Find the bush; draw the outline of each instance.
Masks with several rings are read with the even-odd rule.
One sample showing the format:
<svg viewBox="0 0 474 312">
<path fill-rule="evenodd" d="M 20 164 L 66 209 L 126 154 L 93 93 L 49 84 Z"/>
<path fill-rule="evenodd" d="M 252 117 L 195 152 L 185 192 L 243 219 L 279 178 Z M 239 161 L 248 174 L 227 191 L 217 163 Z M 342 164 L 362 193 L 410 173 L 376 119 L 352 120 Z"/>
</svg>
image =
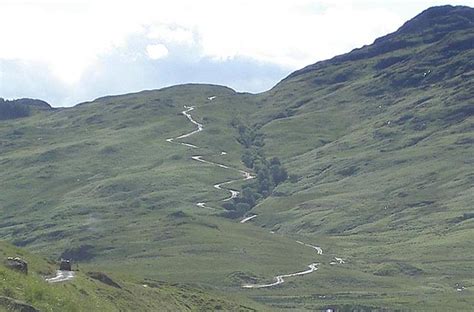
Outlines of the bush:
<svg viewBox="0 0 474 312">
<path fill-rule="evenodd" d="M 245 213 L 251 209 L 250 205 L 246 203 L 242 202 L 236 205 L 236 209 L 235 211 L 241 216 L 245 214 Z"/>
<path fill-rule="evenodd" d="M 223 208 L 229 211 L 234 211 L 236 209 L 234 201 L 226 201 L 228 202 L 224 202 L 222 205 Z"/>
<path fill-rule="evenodd" d="M 260 147 L 263 147 L 263 136 L 258 133 L 259 126 L 256 126 L 252 129 L 244 125 L 234 117 L 231 123 L 232 126 L 237 129 L 239 136 L 237 139 L 246 149 L 240 158 L 247 168 L 253 169 L 257 176 L 256 179 L 244 185 L 243 189 L 240 195 L 234 199 L 221 205 L 228 211 L 224 215 L 231 218 L 242 216 L 256 205 L 258 200 L 267 197 L 272 194 L 275 187 L 287 180 L 288 176 L 287 170 L 283 167 L 278 157 L 273 157 L 268 161 Z"/>
</svg>

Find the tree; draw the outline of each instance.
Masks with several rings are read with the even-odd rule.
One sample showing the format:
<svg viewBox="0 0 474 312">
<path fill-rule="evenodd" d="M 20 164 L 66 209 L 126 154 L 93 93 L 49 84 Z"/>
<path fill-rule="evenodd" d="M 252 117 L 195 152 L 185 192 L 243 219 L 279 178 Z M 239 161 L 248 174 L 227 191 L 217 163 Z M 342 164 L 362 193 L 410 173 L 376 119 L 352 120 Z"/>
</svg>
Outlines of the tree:
<svg viewBox="0 0 474 312">
<path fill-rule="evenodd" d="M 253 168 L 255 156 L 253 155 L 252 151 L 248 150 L 246 150 L 242 156 L 241 159 L 243 163 L 244 163 L 247 168 Z"/>
<path fill-rule="evenodd" d="M 18 104 L 13 101 L 6 101 L 2 98 L 0 98 L 0 120 L 14 119 L 17 118 L 26 117 L 30 115 L 30 110 L 28 106 L 22 104 Z"/>
<path fill-rule="evenodd" d="M 274 180 L 275 185 L 277 185 L 285 181 L 288 177 L 287 170 L 279 165 L 273 165 L 270 167 L 270 171 L 272 176 L 273 182 Z"/>
<path fill-rule="evenodd" d="M 278 157 L 273 157 L 270 161 L 270 165 L 275 165 L 280 166 L 281 164 L 281 163 Z"/>
<path fill-rule="evenodd" d="M 242 197 L 245 202 L 251 207 L 254 207 L 256 203 L 256 196 L 254 190 L 249 187 L 245 187 L 242 191 Z"/>
<path fill-rule="evenodd" d="M 246 203 L 238 203 L 236 206 L 236 212 L 241 216 L 242 216 L 248 211 L 251 209 L 250 205 Z"/>
</svg>

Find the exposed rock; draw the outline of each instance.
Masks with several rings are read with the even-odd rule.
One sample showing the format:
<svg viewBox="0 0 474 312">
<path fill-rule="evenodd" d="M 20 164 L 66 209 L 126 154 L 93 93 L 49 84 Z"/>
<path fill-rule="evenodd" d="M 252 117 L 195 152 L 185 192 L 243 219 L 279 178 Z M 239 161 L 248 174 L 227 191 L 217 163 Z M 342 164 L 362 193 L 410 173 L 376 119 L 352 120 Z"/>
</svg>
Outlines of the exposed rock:
<svg viewBox="0 0 474 312">
<path fill-rule="evenodd" d="M 28 304 L 14 299 L 9 297 L 0 296 L 0 307 L 5 307 L 8 311 L 29 312 L 39 312 L 39 310 Z"/>
<path fill-rule="evenodd" d="M 8 257 L 5 261 L 5 266 L 10 269 L 16 270 L 22 273 L 27 274 L 28 274 L 28 263 L 24 260 L 18 257 L 12 258 L 14 257 Z"/>
<path fill-rule="evenodd" d="M 88 272 L 87 275 L 92 278 L 97 280 L 107 285 L 117 288 L 121 289 L 121 286 L 115 282 L 109 277 L 104 273 L 100 272 Z"/>
</svg>

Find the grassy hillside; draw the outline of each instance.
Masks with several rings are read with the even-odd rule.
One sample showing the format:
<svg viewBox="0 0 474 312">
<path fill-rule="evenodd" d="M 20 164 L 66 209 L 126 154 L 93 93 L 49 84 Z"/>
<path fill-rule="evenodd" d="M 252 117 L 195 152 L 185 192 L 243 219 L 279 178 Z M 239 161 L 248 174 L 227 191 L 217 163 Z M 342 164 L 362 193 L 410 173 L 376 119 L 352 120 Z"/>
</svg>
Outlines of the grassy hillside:
<svg viewBox="0 0 474 312">
<path fill-rule="evenodd" d="M 438 7 L 424 12 L 393 33 L 377 40 L 374 44 L 305 68 L 290 75 L 271 90 L 257 95 L 237 93 L 225 87 L 206 85 L 187 85 L 100 99 L 68 109 L 38 111 L 28 118 L 0 121 L 0 212 L 0 237 L 53 259 L 62 256 L 75 258 L 85 270 L 107 272 L 130 285 L 130 292 L 143 291 L 143 283 L 168 289 L 177 310 L 185 306 L 213 308 L 207 298 L 227 296 L 223 309 L 236 308 L 231 302 L 258 309 L 316 310 L 331 306 L 343 310 L 364 309 L 467 310 L 474 305 L 473 187 L 474 37 L 474 9 L 463 7 Z M 230 194 L 213 188 L 213 184 L 240 178 L 238 172 L 191 160 L 192 156 L 201 155 L 206 159 L 238 169 L 246 169 L 240 158 L 248 151 L 235 123 L 240 123 L 260 139 L 252 146 L 269 159 L 278 157 L 291 176 L 250 211 L 259 215 L 247 224 L 223 217 L 222 200 Z M 311 262 L 321 263 L 317 272 L 288 280 L 274 288 L 242 289 L 242 284 L 271 282 L 275 275 L 303 271 Z M 196 129 L 181 113 L 185 106 L 195 106 L 191 116 L 204 125 L 204 131 L 179 141 L 199 146 L 193 148 L 165 141 Z M 322 246 L 323 256 L 295 241 Z M 246 183 L 239 181 L 228 186 L 239 190 Z M 101 303 L 110 310 L 117 309 L 106 300 Z M 345 259 L 345 264 L 335 264 L 334 256 Z M 215 210 L 196 206 L 202 201 Z M 26 300 L 23 291 L 16 294 L 19 300 Z"/>
<path fill-rule="evenodd" d="M 51 258 L 70 257 L 80 262 L 84 268 L 112 272 L 124 280 L 135 279 L 200 285 L 206 292 L 239 290 L 242 284 L 257 274 L 263 279 L 271 279 L 275 273 L 303 269 L 314 260 L 315 251 L 302 247 L 292 239 L 273 235 L 266 230 L 219 217 L 222 210 L 219 201 L 229 195 L 212 187 L 214 183 L 239 178 L 239 174 L 231 170 L 221 170 L 192 161 L 190 157 L 197 151 L 175 144 L 167 143 L 166 139 L 191 131 L 193 127 L 181 114 L 184 105 L 194 104 L 200 108 L 196 116 L 206 124 L 206 135 L 193 137 L 193 143 L 204 147 L 197 152 L 207 158 L 244 168 L 240 163 L 241 147 L 235 143 L 233 130 L 226 128 L 227 116 L 245 113 L 244 106 L 236 106 L 249 98 L 222 87 L 190 85 L 117 97 L 106 98 L 69 109 L 39 113 L 29 118 L 5 122 L 0 125 L 2 140 L 2 178 L 4 190 L 1 201 L 3 216 L 1 230 L 2 236 L 18 246 L 27 246 Z M 211 95 L 218 96 L 215 107 L 224 102 L 228 105 L 216 113 L 207 97 Z M 205 200 L 209 206 L 221 209 L 216 211 L 198 208 L 195 203 Z M 246 297 L 239 293 L 236 300 L 247 307 Z M 285 256 L 270 260 L 282 251 Z M 299 254 L 301 258 L 293 259 L 293 254 Z M 227 155 L 220 155 L 221 151 L 227 151 Z"/>
<path fill-rule="evenodd" d="M 91 272 L 81 270 L 77 271 L 74 280 L 62 283 L 50 284 L 44 281 L 45 276 L 53 276 L 57 266 L 53 261 L 47 261 L 37 256 L 0 241 L 0 257 L 4 259 L 8 256 L 18 256 L 27 261 L 29 269 L 27 275 L 7 268 L 3 265 L 3 259 L 0 267 L 0 311 L 26 311 L 26 307 L 36 309 L 40 311 L 133 311 L 166 311 L 219 310 L 251 311 L 252 309 L 232 302 L 207 293 L 203 290 L 182 285 L 171 285 L 167 283 L 149 280 L 140 282 L 132 279 L 126 282 L 121 280 L 113 279 L 103 273 Z M 105 275 L 109 280 L 103 278 Z"/>
<path fill-rule="evenodd" d="M 418 231 L 425 230 L 434 235 L 461 232 L 472 227 L 468 218 L 462 217 L 472 211 L 472 146 L 474 51 L 472 45 L 473 9 L 461 9 L 437 8 L 424 13 L 408 23 L 396 33 L 377 40 L 373 45 L 306 68 L 291 75 L 268 93 L 264 99 L 270 109 L 259 112 L 259 120 L 267 120 L 261 130 L 265 136 L 266 153 L 280 155 L 299 177 L 297 183 L 284 185 L 277 191 L 281 197 L 263 203 L 259 209 L 272 211 L 273 223 L 288 223 L 292 231 L 351 235 L 400 231 L 409 237 Z M 285 110 L 291 112 L 284 118 L 272 118 Z M 433 24 L 431 28 L 423 28 L 418 33 L 417 23 L 424 26 Z M 462 21 L 465 14 L 468 26 L 455 24 Z M 439 17 L 440 12 L 449 13 L 445 19 Z M 309 223 L 296 225 L 302 222 L 298 215 Z M 433 33 L 433 28 L 445 30 Z M 287 209 L 288 204 L 296 209 Z"/>
<path fill-rule="evenodd" d="M 260 215 L 254 222 L 268 226 L 277 226 L 281 232 L 304 233 L 310 236 L 326 235 L 331 237 L 332 247 L 356 265 L 364 263 L 360 270 L 378 276 L 401 277 L 418 283 L 434 294 L 441 291 L 443 299 L 456 294 L 454 284 L 473 283 L 473 221 L 471 217 L 474 199 L 473 179 L 474 47 L 474 9 L 443 7 L 429 10 L 406 24 L 397 32 L 377 40 L 374 44 L 333 59 L 310 66 L 291 75 L 264 96 L 268 109 L 257 112 L 256 119 L 263 124 L 266 153 L 279 155 L 298 177 L 298 182 L 284 184 L 275 191 L 278 195 L 264 202 L 254 211 Z M 446 293 L 440 290 L 441 285 L 453 288 Z M 459 301 L 466 300 L 465 293 L 459 295 Z M 430 279 L 437 281 L 431 286 Z"/>
</svg>

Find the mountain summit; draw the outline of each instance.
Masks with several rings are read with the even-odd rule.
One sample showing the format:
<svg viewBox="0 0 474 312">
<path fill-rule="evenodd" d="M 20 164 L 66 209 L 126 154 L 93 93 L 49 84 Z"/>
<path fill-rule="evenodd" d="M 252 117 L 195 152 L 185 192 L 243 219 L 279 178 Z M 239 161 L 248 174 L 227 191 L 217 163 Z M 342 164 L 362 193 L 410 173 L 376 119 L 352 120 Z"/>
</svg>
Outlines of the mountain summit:
<svg viewBox="0 0 474 312">
<path fill-rule="evenodd" d="M 467 29 L 474 27 L 474 9 L 466 6 L 456 6 L 446 5 L 444 6 L 433 7 L 424 11 L 403 25 L 395 34 L 402 34 L 423 35 L 436 33 L 437 39 L 452 31 Z"/>
<path fill-rule="evenodd" d="M 446 39 L 448 46 L 444 50 L 455 49 L 472 49 L 474 44 L 474 9 L 466 6 L 448 6 L 433 7 L 424 11 L 406 23 L 395 32 L 375 40 L 373 44 L 356 49 L 346 54 L 308 66 L 289 75 L 289 79 L 316 69 L 321 68 L 329 64 L 337 64 L 343 62 L 371 58 L 409 48 L 414 48 L 428 44 L 433 44 Z M 464 36 L 458 39 L 454 38 L 449 38 L 448 34 L 458 34 L 454 37 L 458 37 L 461 32 Z"/>
</svg>

